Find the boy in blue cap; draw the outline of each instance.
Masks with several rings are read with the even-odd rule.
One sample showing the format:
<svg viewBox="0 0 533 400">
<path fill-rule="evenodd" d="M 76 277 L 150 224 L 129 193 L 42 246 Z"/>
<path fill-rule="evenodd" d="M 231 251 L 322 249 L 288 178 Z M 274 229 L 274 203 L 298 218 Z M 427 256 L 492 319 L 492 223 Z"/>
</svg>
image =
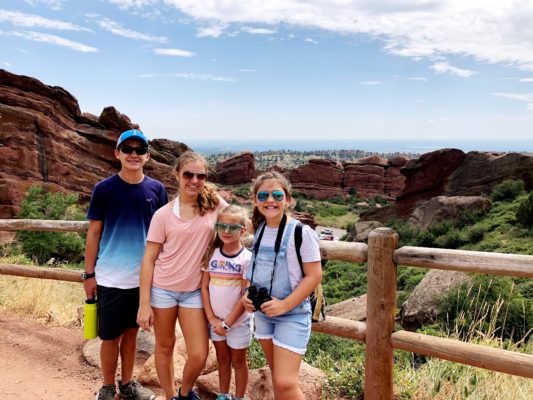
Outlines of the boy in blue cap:
<svg viewBox="0 0 533 400">
<path fill-rule="evenodd" d="M 96 400 L 114 400 L 117 393 L 115 378 L 119 353 L 121 358 L 121 378 L 118 382 L 118 394 L 121 399 L 142 400 L 151 400 L 155 398 L 154 393 L 133 380 L 133 369 L 135 361 L 138 326 L 136 321 L 139 304 L 139 274 L 149 225 L 154 212 L 169 201 L 166 190 L 161 182 L 144 175 L 143 168 L 150 156 L 148 152 L 149 142 L 141 131 L 132 129 L 122 133 L 118 139 L 114 153 L 121 164 L 120 172 L 96 184 L 91 199 L 87 217 L 90 221 L 86 239 L 84 287 L 88 299 L 97 296 L 99 324 L 98 335 L 102 341 L 100 354 L 103 377 L 103 385 L 97 396 Z"/>
</svg>

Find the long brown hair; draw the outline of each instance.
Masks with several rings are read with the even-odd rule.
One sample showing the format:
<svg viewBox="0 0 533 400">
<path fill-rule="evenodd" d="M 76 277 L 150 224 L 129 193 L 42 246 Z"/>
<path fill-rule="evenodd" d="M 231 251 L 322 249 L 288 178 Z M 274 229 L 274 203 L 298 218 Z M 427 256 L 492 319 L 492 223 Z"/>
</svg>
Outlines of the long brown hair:
<svg viewBox="0 0 533 400">
<path fill-rule="evenodd" d="M 202 216 L 207 212 L 215 210 L 220 202 L 219 196 L 217 194 L 213 185 L 207 182 L 206 181 L 202 189 L 198 194 L 197 199 L 198 214 Z M 178 175 L 184 164 L 191 162 L 199 162 L 203 164 L 205 172 L 208 173 L 208 164 L 204 157 L 198 153 L 188 150 L 180 155 L 174 169 Z"/>
<path fill-rule="evenodd" d="M 248 226 L 249 220 L 246 209 L 242 207 L 235 205 L 229 205 L 219 211 L 217 218 L 217 222 L 220 216 L 224 215 L 228 215 L 240 217 L 239 221 L 242 226 L 246 228 Z M 215 233 L 214 238 L 211 242 L 203 256 L 201 264 L 203 269 L 208 269 L 208 264 L 216 248 L 222 247 L 223 243 L 216 232 Z"/>
<path fill-rule="evenodd" d="M 270 180 L 274 180 L 278 182 L 282 187 L 284 191 L 288 201 L 287 205 L 291 205 L 293 200 L 291 192 L 292 188 L 290 183 L 287 178 L 280 173 L 275 171 L 269 171 L 261 175 L 254 180 L 252 186 L 252 191 L 255 198 L 260 187 L 265 181 Z M 261 222 L 265 220 L 265 217 L 261 214 L 256 205 L 253 210 L 252 223 L 254 230 L 256 230 Z"/>
</svg>

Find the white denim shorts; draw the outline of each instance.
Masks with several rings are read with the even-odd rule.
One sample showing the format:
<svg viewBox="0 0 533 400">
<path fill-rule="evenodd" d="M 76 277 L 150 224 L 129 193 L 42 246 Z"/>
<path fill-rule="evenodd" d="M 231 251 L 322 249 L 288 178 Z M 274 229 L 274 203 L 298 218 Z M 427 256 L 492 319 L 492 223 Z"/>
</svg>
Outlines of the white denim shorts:
<svg viewBox="0 0 533 400">
<path fill-rule="evenodd" d="M 220 336 L 216 334 L 211 325 L 209 328 L 210 333 L 210 337 L 212 341 L 225 341 L 230 348 L 235 349 L 243 349 L 247 348 L 251 345 L 252 339 L 253 324 L 250 318 L 250 320 L 238 326 L 232 328 L 226 332 L 226 336 Z"/>
</svg>

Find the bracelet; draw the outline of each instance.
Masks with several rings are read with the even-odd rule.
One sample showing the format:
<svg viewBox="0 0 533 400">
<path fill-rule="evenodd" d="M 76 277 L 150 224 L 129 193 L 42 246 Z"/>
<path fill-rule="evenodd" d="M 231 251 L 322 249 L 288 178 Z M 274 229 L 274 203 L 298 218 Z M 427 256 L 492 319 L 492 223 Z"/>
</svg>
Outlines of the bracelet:
<svg viewBox="0 0 533 400">
<path fill-rule="evenodd" d="M 227 331 L 231 330 L 231 327 L 227 325 L 225 321 L 222 321 L 220 325 Z"/>
</svg>

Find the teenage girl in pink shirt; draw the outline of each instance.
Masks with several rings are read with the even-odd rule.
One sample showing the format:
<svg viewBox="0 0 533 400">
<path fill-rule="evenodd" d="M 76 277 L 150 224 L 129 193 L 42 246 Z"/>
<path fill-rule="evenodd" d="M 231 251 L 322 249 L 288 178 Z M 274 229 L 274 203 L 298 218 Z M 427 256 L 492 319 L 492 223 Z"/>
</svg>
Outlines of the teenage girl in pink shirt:
<svg viewBox="0 0 533 400">
<path fill-rule="evenodd" d="M 140 303 L 137 320 L 138 324 L 144 329 L 149 329 L 153 324 L 155 332 L 155 363 L 158 378 L 168 400 L 199 400 L 200 398 L 193 387 L 198 377 L 204 368 L 208 353 L 208 330 L 200 290 L 202 257 L 213 238 L 217 212 L 228 204 L 206 183 L 207 173 L 207 163 L 202 156 L 190 150 L 180 155 L 174 172 L 179 185 L 179 193 L 176 199 L 159 209 L 153 216 L 147 236 L 147 242 L 141 268 L 140 281 Z M 174 383 L 173 352 L 175 341 L 175 321 L 178 320 L 186 343 L 187 359 L 183 372 L 181 387 L 177 391 Z"/>
</svg>

